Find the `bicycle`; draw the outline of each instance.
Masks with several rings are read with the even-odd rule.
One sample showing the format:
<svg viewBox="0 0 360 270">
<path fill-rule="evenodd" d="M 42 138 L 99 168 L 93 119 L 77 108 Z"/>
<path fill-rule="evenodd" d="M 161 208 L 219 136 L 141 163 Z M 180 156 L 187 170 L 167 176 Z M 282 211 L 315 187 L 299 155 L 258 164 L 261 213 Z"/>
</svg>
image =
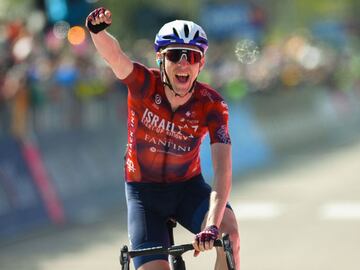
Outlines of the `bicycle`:
<svg viewBox="0 0 360 270">
<path fill-rule="evenodd" d="M 176 227 L 176 221 L 170 218 L 167 223 L 168 231 L 170 238 L 170 242 L 171 246 L 168 248 L 160 246 L 156 247 L 134 250 L 128 250 L 127 244 L 123 246 L 120 253 L 120 260 L 121 270 L 130 270 L 130 266 L 131 258 L 147 255 L 167 254 L 170 267 L 171 270 L 186 270 L 185 263 L 181 255 L 186 252 L 194 249 L 192 244 L 174 245 L 174 239 L 173 228 Z M 228 234 L 223 234 L 221 239 L 214 240 L 214 247 L 223 247 L 225 253 L 227 264 L 228 270 L 235 270 L 235 265 L 234 261 L 232 248 L 229 236 Z"/>
</svg>

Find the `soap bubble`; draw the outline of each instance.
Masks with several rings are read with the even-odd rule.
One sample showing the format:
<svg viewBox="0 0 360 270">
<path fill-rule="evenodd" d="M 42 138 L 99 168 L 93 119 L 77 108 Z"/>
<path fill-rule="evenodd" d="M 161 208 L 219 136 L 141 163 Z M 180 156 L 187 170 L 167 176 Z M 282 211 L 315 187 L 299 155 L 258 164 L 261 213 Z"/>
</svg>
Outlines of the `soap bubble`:
<svg viewBox="0 0 360 270">
<path fill-rule="evenodd" d="M 238 42 L 237 43 L 235 47 L 235 53 L 239 61 L 244 64 L 251 64 L 255 62 L 258 58 L 260 54 L 260 51 L 258 47 L 254 41 L 247 39 L 245 39 Z"/>
</svg>

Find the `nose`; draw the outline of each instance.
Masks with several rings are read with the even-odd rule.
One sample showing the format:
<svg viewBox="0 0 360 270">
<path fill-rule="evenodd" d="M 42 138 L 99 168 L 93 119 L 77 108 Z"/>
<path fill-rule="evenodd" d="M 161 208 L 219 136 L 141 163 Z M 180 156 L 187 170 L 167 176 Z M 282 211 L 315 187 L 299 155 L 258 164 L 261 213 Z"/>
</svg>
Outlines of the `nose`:
<svg viewBox="0 0 360 270">
<path fill-rule="evenodd" d="M 185 53 L 184 52 L 181 56 L 180 61 L 179 59 L 178 64 L 185 65 L 185 64 L 189 64 L 189 63 L 187 59 L 187 57 Z"/>
</svg>

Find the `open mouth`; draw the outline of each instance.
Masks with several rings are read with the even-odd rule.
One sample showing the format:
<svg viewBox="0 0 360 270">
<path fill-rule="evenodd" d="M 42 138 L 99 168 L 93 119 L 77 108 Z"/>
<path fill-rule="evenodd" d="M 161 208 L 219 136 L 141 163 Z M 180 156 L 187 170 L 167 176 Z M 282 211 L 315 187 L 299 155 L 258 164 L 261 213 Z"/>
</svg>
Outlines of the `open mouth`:
<svg viewBox="0 0 360 270">
<path fill-rule="evenodd" d="M 183 83 L 187 83 L 189 79 L 190 76 L 185 74 L 179 74 L 175 75 L 175 76 L 178 82 Z"/>
</svg>

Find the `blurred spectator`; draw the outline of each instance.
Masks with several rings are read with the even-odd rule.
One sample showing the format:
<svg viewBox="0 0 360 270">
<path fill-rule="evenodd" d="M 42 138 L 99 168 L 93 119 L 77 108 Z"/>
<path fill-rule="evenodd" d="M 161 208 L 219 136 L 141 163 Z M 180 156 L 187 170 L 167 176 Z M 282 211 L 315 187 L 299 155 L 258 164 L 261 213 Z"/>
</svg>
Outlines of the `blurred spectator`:
<svg viewBox="0 0 360 270">
<path fill-rule="evenodd" d="M 26 23 L 17 19 L 1 22 L 0 53 L 0 135 L 9 133 L 19 138 L 27 137 L 30 131 L 38 132 L 62 129 L 83 128 L 87 125 L 89 111 L 98 115 L 93 117 L 92 125 L 100 125 L 109 120 L 109 107 L 115 106 L 115 122 L 125 114 L 126 91 L 121 91 L 123 87 L 114 77 L 109 69 L 97 68 L 106 64 L 96 54 L 87 37 L 83 38 L 82 30 L 78 27 L 73 33 L 72 40 L 67 39 L 71 26 L 66 22 L 57 22 L 45 29 L 39 26 L 34 30 L 34 23 Z M 333 26 L 336 31 L 342 28 L 341 42 L 331 43 L 321 39 L 321 35 L 313 35 L 310 29 L 299 31 L 295 29 L 287 35 L 279 36 L 270 36 L 270 32 L 262 34 L 262 38 L 257 45 L 258 53 L 251 63 L 244 62 L 234 53 L 239 39 L 233 38 L 220 41 L 211 38 L 212 47 L 207 56 L 208 63 L 201 78 L 219 90 L 231 101 L 238 102 L 247 95 L 259 93 L 284 93 L 310 87 L 314 89 L 326 88 L 333 92 L 352 92 L 359 96 L 360 81 L 358 76 L 360 68 L 359 38 L 351 31 L 347 32 L 339 23 L 333 22 L 327 26 Z M 137 55 L 137 60 L 155 68 L 152 43 L 139 37 L 138 40 L 127 42 L 133 45 L 125 50 L 131 55 Z M 254 6 L 251 18 L 252 23 L 265 31 L 269 31 L 269 19 L 261 6 Z M 336 38 L 331 29 L 327 28 L 327 37 Z"/>
<path fill-rule="evenodd" d="M 2 61 L 1 73 L 0 97 L 2 109 L 4 115 L 2 118 L 4 133 L 9 132 L 17 138 L 25 138 L 27 131 L 27 119 L 29 103 L 27 79 L 26 75 L 27 67 L 27 63 L 24 61 L 29 53 L 29 46 L 31 46 L 31 37 L 26 30 L 24 24 L 20 21 L 15 21 L 6 24 L 4 43 L 0 45 L 7 51 L 6 55 Z"/>
</svg>

